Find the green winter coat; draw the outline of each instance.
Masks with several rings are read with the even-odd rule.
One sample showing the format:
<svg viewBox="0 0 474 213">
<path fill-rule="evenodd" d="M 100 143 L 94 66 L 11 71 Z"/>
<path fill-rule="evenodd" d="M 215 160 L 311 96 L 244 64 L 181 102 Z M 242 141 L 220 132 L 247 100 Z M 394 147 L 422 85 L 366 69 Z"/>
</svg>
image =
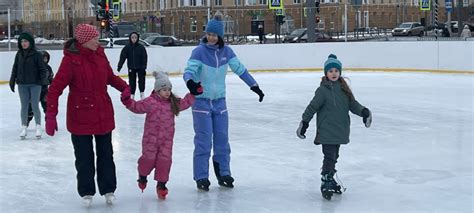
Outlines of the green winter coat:
<svg viewBox="0 0 474 213">
<path fill-rule="evenodd" d="M 319 88 L 316 90 L 315 95 L 306 109 L 302 116 L 302 120 L 309 123 L 316 112 L 317 114 L 317 133 L 314 142 L 316 144 L 331 144 L 335 145 L 340 144 L 345 144 L 349 143 L 350 123 L 350 118 L 348 113 L 349 109 L 353 113 L 362 117 L 362 111 L 365 107 L 360 104 L 355 100 L 350 103 L 348 96 L 343 92 L 340 81 L 333 82 L 324 78 Z"/>
</svg>

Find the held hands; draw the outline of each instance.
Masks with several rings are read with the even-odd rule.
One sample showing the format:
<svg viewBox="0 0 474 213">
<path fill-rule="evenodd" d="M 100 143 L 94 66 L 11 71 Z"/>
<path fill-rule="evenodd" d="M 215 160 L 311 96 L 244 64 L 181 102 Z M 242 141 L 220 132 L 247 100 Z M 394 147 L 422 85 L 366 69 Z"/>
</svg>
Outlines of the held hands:
<svg viewBox="0 0 474 213">
<path fill-rule="evenodd" d="M 298 128 L 296 132 L 297 136 L 301 139 L 305 139 L 306 138 L 305 134 L 308 127 L 309 127 L 309 123 L 305 121 L 301 121 Z"/>
<path fill-rule="evenodd" d="M 58 127 L 57 123 L 56 116 L 55 117 L 52 113 L 48 113 L 47 111 L 45 119 L 46 121 L 45 127 L 46 125 L 46 133 L 50 136 L 54 136 L 56 130 L 57 131 L 58 131 Z"/>
<path fill-rule="evenodd" d="M 127 107 L 129 107 L 133 102 L 131 98 L 131 92 L 129 87 L 128 87 L 124 89 L 121 94 L 121 102 Z"/>
<path fill-rule="evenodd" d="M 252 86 L 250 89 L 254 92 L 259 96 L 259 102 L 262 102 L 263 100 L 264 95 L 263 91 L 258 87 L 260 86 Z"/>
<path fill-rule="evenodd" d="M 368 108 L 364 108 L 362 111 L 363 123 L 364 123 L 366 128 L 369 128 L 371 125 L 372 120 L 372 116 L 371 112 Z"/>
<path fill-rule="evenodd" d="M 203 93 L 203 89 L 201 85 L 201 82 L 199 82 L 197 83 L 192 80 L 188 80 L 186 83 L 186 85 L 192 95 L 199 95 Z"/>
</svg>

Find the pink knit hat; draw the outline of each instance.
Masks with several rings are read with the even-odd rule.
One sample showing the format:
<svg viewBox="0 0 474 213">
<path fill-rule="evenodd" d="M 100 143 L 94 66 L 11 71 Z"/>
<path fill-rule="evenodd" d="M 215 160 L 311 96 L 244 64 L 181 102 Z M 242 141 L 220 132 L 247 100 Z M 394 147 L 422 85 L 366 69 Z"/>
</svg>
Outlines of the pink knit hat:
<svg viewBox="0 0 474 213">
<path fill-rule="evenodd" d="M 98 36 L 99 36 L 99 33 L 94 26 L 87 24 L 80 24 L 76 26 L 74 34 L 79 43 L 81 44 L 85 43 Z"/>
</svg>

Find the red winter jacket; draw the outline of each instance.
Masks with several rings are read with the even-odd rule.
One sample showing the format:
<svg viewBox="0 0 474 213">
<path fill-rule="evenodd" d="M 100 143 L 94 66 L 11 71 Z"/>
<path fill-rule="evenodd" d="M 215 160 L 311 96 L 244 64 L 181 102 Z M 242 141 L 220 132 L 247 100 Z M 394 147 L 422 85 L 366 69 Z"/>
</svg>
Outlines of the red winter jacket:
<svg viewBox="0 0 474 213">
<path fill-rule="evenodd" d="M 58 71 L 48 90 L 47 101 L 47 114 L 50 116 L 56 116 L 58 112 L 58 99 L 67 85 L 69 88 L 69 92 L 67 104 L 67 130 L 73 134 L 80 135 L 105 134 L 110 132 L 115 128 L 114 119 L 114 112 L 111 100 L 107 92 L 107 84 L 121 91 L 128 87 L 127 83 L 119 77 L 115 75 L 112 70 L 102 47 L 100 47 L 95 51 L 82 47 L 76 40 L 71 40 L 65 45 L 63 58 Z"/>
</svg>

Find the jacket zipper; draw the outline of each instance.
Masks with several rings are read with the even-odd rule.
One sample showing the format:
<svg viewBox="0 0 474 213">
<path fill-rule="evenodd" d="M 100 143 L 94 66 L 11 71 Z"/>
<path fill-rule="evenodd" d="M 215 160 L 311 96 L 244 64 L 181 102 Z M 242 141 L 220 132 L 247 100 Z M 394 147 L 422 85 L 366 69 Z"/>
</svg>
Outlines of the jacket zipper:
<svg viewBox="0 0 474 213">
<path fill-rule="evenodd" d="M 216 66 L 216 74 L 217 76 L 219 69 L 218 71 L 219 67 L 219 60 L 217 54 L 218 50 L 215 50 Z M 215 84 L 216 84 L 214 80 L 213 83 L 213 92 L 214 90 L 213 99 L 215 96 L 216 89 Z"/>
</svg>

